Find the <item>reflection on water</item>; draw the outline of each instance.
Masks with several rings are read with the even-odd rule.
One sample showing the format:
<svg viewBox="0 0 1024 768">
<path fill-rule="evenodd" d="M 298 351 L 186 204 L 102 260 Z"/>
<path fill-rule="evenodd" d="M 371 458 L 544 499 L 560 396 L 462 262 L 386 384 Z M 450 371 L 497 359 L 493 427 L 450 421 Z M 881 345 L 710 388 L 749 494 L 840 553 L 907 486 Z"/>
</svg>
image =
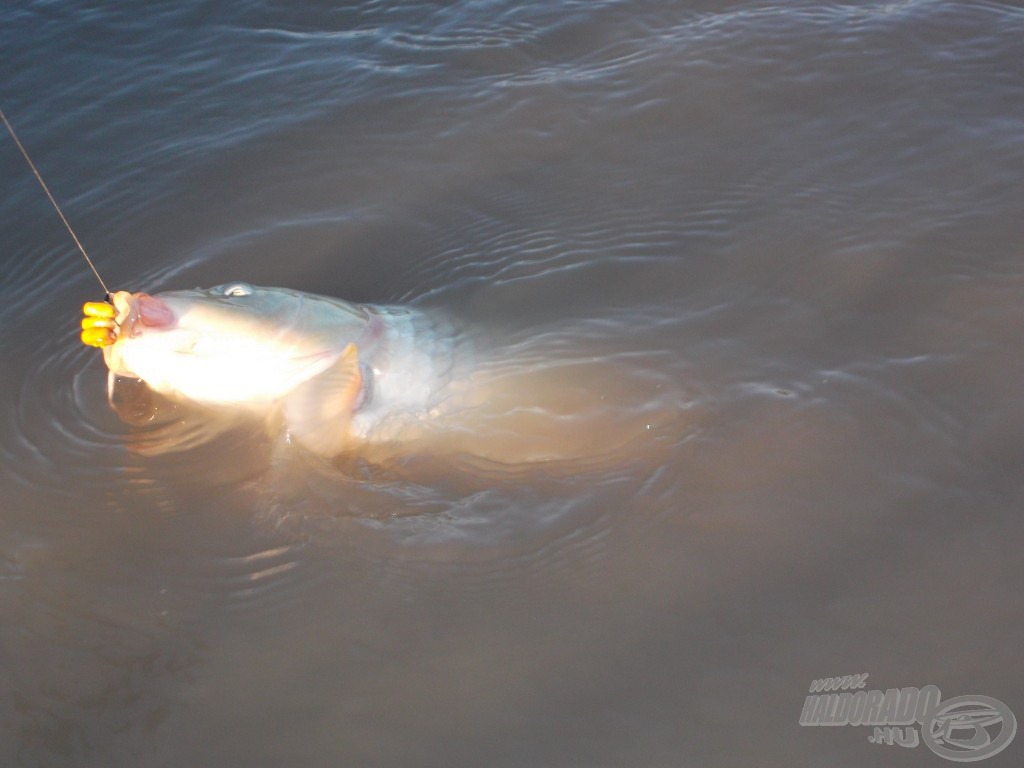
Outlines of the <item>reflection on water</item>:
<svg viewBox="0 0 1024 768">
<path fill-rule="evenodd" d="M 154 292 L 244 279 L 368 303 L 409 305 L 456 316 L 481 341 L 462 399 L 415 439 L 326 461 L 291 447 L 263 424 L 121 391 L 110 409 L 102 360 L 76 342 L 78 309 L 97 289 L 10 142 L 1 141 L 0 425 L 0 763 L 14 765 L 728 765 L 863 764 L 882 749 L 888 765 L 917 765 L 919 750 L 870 745 L 857 730 L 799 728 L 800 706 L 811 679 L 868 671 L 879 688 L 929 684 L 996 697 L 1024 715 L 1013 584 L 1020 583 L 1021 259 L 1023 14 L 1006 3 L 916 2 L 822 6 L 667 2 L 368 2 L 295 7 L 18 3 L 0 9 L 6 80 L 1 102 L 111 288 Z"/>
</svg>

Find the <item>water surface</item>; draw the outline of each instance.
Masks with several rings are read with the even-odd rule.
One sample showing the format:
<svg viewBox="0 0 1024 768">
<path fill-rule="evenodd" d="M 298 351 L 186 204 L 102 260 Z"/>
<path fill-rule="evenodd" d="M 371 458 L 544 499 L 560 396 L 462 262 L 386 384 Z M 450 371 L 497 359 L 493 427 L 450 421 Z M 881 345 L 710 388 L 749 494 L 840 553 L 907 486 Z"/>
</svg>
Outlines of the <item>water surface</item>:
<svg viewBox="0 0 1024 768">
<path fill-rule="evenodd" d="M 0 764 L 23 766 L 294 765 L 445 766 L 927 765 L 942 761 L 926 749 L 869 744 L 867 727 L 802 728 L 797 721 L 812 679 L 869 672 L 869 688 L 938 685 L 945 696 L 987 694 L 1024 718 L 1020 633 L 1023 388 L 1024 13 L 1010 3 L 925 1 L 844 4 L 733 2 L 440 2 L 217 6 L 194 2 L 88 5 L 14 1 L 0 10 L 3 106 L 111 287 L 154 292 L 237 280 L 446 312 L 519 358 L 589 366 L 582 398 L 605 389 L 629 425 L 652 409 L 672 416 L 604 460 L 557 467 L 507 466 L 424 452 L 389 467 L 355 458 L 329 467 L 244 431 L 178 454 L 148 455 L 130 449 L 137 430 L 107 408 L 102 360 L 76 341 L 79 305 L 100 292 L 10 141 L 0 140 L 0 322 Z M 1020 738 L 985 766 L 1020 765 Z M 523 403 L 544 393 L 523 385 Z"/>
</svg>

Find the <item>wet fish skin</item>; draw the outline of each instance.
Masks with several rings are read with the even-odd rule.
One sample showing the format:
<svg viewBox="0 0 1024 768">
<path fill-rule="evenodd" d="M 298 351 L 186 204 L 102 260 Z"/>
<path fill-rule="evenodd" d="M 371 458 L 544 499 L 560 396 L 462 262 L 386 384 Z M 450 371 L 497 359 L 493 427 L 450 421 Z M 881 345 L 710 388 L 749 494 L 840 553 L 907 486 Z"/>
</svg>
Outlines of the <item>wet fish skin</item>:
<svg viewBox="0 0 1024 768">
<path fill-rule="evenodd" d="M 256 287 L 246 283 L 230 283 L 212 288 L 164 292 L 156 295 L 119 291 L 113 295 L 118 329 L 117 339 L 102 351 L 111 376 L 136 378 L 161 395 L 206 405 L 283 415 L 289 434 L 308 449 L 325 456 L 335 456 L 355 441 L 381 439 L 396 433 L 397 425 L 424 417 L 438 403 L 453 374 L 454 339 L 440 320 L 414 308 L 361 305 L 289 289 Z"/>
</svg>

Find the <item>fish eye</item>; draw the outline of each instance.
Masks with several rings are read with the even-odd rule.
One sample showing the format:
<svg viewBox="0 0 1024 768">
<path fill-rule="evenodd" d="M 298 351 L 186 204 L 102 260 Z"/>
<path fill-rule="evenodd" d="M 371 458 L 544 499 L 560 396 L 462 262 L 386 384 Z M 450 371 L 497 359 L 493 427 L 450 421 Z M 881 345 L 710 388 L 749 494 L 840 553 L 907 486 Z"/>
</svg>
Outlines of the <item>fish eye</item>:
<svg viewBox="0 0 1024 768">
<path fill-rule="evenodd" d="M 222 286 L 218 289 L 221 294 L 226 297 L 238 297 L 251 295 L 254 289 L 251 284 L 244 282 L 234 282 Z"/>
</svg>

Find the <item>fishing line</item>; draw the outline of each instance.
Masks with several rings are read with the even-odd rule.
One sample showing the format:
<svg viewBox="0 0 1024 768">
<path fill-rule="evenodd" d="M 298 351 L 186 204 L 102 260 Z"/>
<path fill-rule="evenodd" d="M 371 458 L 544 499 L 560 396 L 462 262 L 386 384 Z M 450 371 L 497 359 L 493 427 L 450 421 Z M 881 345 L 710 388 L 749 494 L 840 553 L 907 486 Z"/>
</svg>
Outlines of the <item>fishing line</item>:
<svg viewBox="0 0 1024 768">
<path fill-rule="evenodd" d="M 62 211 L 15 132 L 2 110 L 0 110 L 0 118 L 10 134 L 21 153 L 27 162 L 39 183 L 57 212 L 85 260 L 102 287 L 109 303 L 110 299 L 110 292 Z"/>
</svg>

